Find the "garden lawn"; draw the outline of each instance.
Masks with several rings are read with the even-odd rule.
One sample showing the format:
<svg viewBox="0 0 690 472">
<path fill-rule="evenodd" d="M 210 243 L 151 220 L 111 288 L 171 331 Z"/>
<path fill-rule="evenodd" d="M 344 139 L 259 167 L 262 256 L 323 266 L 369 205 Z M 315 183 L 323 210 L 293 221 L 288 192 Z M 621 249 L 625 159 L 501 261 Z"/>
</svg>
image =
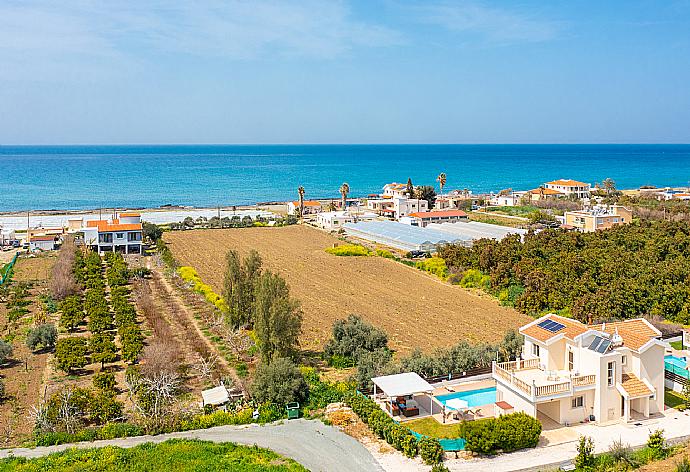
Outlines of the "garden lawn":
<svg viewBox="0 0 690 472">
<path fill-rule="evenodd" d="M 664 404 L 672 408 L 676 408 L 680 405 L 684 405 L 685 401 L 681 395 L 674 391 L 667 389 L 666 388 L 665 393 Z"/>
<path fill-rule="evenodd" d="M 422 419 L 405 422 L 404 425 L 417 433 L 431 437 L 442 439 L 456 439 L 460 437 L 460 423 L 450 424 L 441 424 L 433 418 L 428 417 Z"/>
<path fill-rule="evenodd" d="M 148 443 L 127 449 L 112 447 L 85 449 L 71 449 L 40 458 L 31 459 L 19 458 L 0 460 L 0 472 L 18 472 L 58 470 L 63 471 L 123 471 L 150 472 L 231 470 L 237 472 L 306 472 L 307 470 L 295 461 L 280 456 L 270 450 L 227 443 L 218 444 L 206 441 L 173 439 L 159 444 Z"/>
<path fill-rule="evenodd" d="M 671 342 L 670 344 L 672 348 L 677 350 L 681 350 L 683 349 L 683 345 L 682 341 L 674 341 L 676 342 Z"/>
</svg>

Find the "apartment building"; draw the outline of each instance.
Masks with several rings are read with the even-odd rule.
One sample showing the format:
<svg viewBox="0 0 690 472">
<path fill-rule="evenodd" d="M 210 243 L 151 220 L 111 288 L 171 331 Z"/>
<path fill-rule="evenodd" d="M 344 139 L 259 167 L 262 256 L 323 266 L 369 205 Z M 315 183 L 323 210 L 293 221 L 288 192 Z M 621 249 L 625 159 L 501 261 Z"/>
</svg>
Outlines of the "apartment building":
<svg viewBox="0 0 690 472">
<path fill-rule="evenodd" d="M 613 205 L 609 207 L 597 206 L 584 210 L 564 212 L 564 225 L 583 232 L 591 232 L 611 228 L 618 225 L 628 224 L 632 222 L 632 210 L 620 205 Z"/>
<path fill-rule="evenodd" d="M 110 220 L 88 220 L 85 225 L 78 231 L 83 234 L 83 243 L 91 249 L 100 253 L 115 251 L 125 254 L 141 254 L 143 241 L 141 217 L 139 213 L 127 212 L 122 212 L 117 217 Z"/>
<path fill-rule="evenodd" d="M 561 179 L 545 183 L 544 186 L 547 189 L 554 190 L 562 193 L 568 197 L 574 197 L 579 199 L 590 198 L 591 185 L 586 183 L 567 179 Z"/>
</svg>

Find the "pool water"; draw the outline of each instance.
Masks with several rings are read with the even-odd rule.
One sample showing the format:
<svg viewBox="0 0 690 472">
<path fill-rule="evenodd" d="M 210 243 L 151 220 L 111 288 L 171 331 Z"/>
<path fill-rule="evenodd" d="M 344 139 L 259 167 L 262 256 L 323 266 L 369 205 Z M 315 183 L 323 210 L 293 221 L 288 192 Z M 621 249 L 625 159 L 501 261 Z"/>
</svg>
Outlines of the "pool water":
<svg viewBox="0 0 690 472">
<path fill-rule="evenodd" d="M 469 407 L 471 408 L 484 405 L 491 404 L 496 402 L 496 387 L 491 387 L 477 390 L 472 390 L 461 392 L 457 392 L 446 395 L 436 396 L 435 398 L 445 406 L 447 401 L 453 399 L 461 399 L 467 401 Z"/>
<path fill-rule="evenodd" d="M 672 372 L 682 377 L 690 378 L 690 373 L 687 369 L 687 363 L 686 358 L 670 355 L 664 357 L 665 363 L 665 370 Z"/>
</svg>

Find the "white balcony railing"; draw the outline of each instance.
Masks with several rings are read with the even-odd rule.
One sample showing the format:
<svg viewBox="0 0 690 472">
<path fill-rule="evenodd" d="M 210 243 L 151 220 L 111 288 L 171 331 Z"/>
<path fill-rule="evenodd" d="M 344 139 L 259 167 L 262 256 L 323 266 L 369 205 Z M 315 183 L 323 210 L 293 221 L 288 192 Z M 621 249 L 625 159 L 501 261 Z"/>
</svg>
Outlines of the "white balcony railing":
<svg viewBox="0 0 690 472">
<path fill-rule="evenodd" d="M 530 383 L 519 378 L 519 372 L 527 370 L 539 369 L 539 358 L 498 363 L 492 362 L 492 373 L 494 378 L 513 387 L 535 400 L 546 397 L 568 393 L 574 393 L 575 388 L 594 386 L 596 378 L 595 375 L 573 376 L 569 377 L 567 381 L 556 383 L 547 383 L 543 385 L 538 385 L 535 379 Z"/>
</svg>

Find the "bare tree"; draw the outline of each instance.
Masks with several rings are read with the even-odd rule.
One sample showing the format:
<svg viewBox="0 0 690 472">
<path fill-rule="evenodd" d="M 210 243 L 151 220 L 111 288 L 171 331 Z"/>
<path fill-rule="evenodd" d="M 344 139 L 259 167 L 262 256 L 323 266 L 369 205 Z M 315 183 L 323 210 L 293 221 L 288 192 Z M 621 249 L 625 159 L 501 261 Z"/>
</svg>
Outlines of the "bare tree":
<svg viewBox="0 0 690 472">
<path fill-rule="evenodd" d="M 199 355 L 197 362 L 193 366 L 194 370 L 204 379 L 210 379 L 213 375 L 218 358 L 214 355 L 210 355 L 206 357 Z"/>
<path fill-rule="evenodd" d="M 73 270 L 74 266 L 76 247 L 74 243 L 73 237 L 67 235 L 59 252 L 58 258 L 53 268 L 52 275 L 50 282 L 50 290 L 53 297 L 57 300 L 61 300 L 68 296 L 79 292 L 79 286 L 75 279 Z"/>
<path fill-rule="evenodd" d="M 177 372 L 179 365 L 179 353 L 176 347 L 170 342 L 159 340 L 145 347 L 142 354 L 142 361 L 141 372 L 142 376 L 151 378 L 161 373 Z"/>
</svg>

